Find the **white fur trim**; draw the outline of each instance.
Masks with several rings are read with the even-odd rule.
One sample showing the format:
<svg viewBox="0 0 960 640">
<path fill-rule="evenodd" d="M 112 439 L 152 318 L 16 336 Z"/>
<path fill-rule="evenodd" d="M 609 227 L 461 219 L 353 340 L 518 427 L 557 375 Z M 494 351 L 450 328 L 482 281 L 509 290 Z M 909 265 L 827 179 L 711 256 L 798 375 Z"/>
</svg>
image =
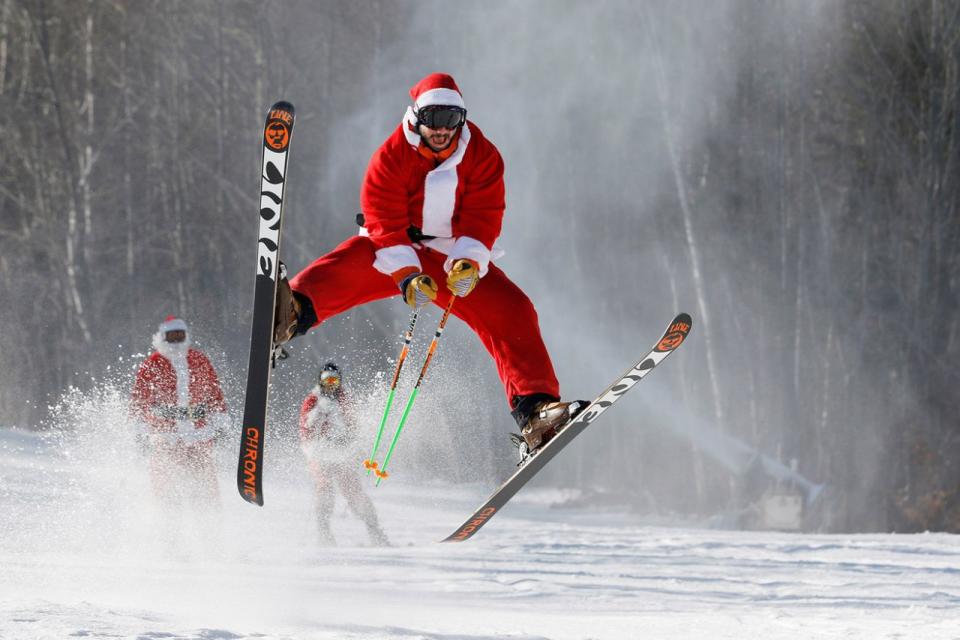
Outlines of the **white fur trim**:
<svg viewBox="0 0 960 640">
<path fill-rule="evenodd" d="M 440 237 L 452 237 L 452 214 L 455 207 L 458 176 L 456 169 L 446 171 L 434 170 L 428 173 L 425 178 L 423 207 L 422 212 L 423 219 L 422 230 L 424 234 Z"/>
<path fill-rule="evenodd" d="M 159 332 L 153 335 L 153 345 L 157 352 L 171 363 L 176 379 L 177 405 L 187 406 L 190 400 L 189 391 L 189 371 L 187 357 L 190 346 L 190 338 L 189 333 L 184 341 L 179 343 L 168 343 L 163 338 L 163 332 Z"/>
<path fill-rule="evenodd" d="M 179 318 L 173 318 L 160 323 L 158 328 L 160 333 L 165 333 L 169 331 L 174 331 L 178 330 L 187 331 L 188 329 L 186 322 Z"/>
<path fill-rule="evenodd" d="M 422 245 L 449 256 L 454 250 L 457 240 L 453 238 L 436 238 L 432 240 L 422 242 Z M 490 253 L 489 262 L 495 261 L 504 255 L 505 251 L 498 245 L 494 243 L 494 247 Z M 486 268 L 484 268 L 484 276 L 486 272 Z M 470 257 L 468 256 L 458 256 L 461 257 Z"/>
<path fill-rule="evenodd" d="M 373 265 L 379 272 L 389 275 L 405 267 L 414 267 L 422 271 L 421 264 L 414 248 L 410 245 L 395 245 L 380 249 L 375 252 L 376 258 Z"/>
<path fill-rule="evenodd" d="M 491 251 L 487 249 L 485 245 L 476 239 L 466 236 L 462 236 L 457 238 L 444 263 L 444 270 L 449 272 L 453 265 L 454 261 L 465 258 L 473 260 L 477 262 L 480 268 L 479 273 L 480 277 L 486 276 L 491 258 Z"/>
<path fill-rule="evenodd" d="M 177 390 L 177 401 L 179 406 L 188 406 L 190 402 L 189 385 L 189 367 L 187 359 L 187 353 L 186 350 L 178 357 L 173 357 L 171 360 L 176 376 L 177 380 L 176 386 Z M 187 422 L 192 426 L 192 421 Z"/>
<path fill-rule="evenodd" d="M 415 104 L 418 109 L 423 107 L 436 105 L 453 106 L 465 108 L 465 104 L 462 95 L 458 92 L 454 90 L 446 88 L 436 88 L 421 93 L 417 98 Z"/>
<path fill-rule="evenodd" d="M 408 106 L 404 115 L 402 122 L 402 129 L 408 143 L 415 148 L 419 146 L 421 138 L 416 126 L 417 118 L 412 107 Z"/>
<path fill-rule="evenodd" d="M 471 138 L 469 126 L 465 124 L 461 130 L 456 149 L 452 155 L 425 176 L 422 232 L 425 234 L 440 237 L 452 237 L 452 220 L 456 203 L 456 195 L 459 178 L 457 167 L 462 161 Z"/>
</svg>

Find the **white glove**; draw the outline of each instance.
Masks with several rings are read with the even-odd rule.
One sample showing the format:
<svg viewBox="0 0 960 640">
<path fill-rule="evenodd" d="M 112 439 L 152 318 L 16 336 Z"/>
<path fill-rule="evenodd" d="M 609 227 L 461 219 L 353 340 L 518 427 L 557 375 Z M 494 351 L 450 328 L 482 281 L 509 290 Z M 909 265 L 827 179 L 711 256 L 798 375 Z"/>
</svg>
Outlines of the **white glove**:
<svg viewBox="0 0 960 640">
<path fill-rule="evenodd" d="M 175 432 L 154 432 L 147 435 L 147 439 L 153 447 L 168 446 L 174 446 L 180 438 L 179 434 Z"/>
</svg>

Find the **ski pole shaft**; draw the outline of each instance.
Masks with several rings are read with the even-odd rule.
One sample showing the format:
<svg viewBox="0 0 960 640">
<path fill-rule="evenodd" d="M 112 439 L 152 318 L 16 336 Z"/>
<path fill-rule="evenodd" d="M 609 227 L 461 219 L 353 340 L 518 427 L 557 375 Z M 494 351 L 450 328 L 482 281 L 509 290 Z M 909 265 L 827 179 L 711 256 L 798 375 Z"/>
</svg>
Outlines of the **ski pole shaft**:
<svg viewBox="0 0 960 640">
<path fill-rule="evenodd" d="M 372 451 L 370 457 L 363 462 L 368 474 L 373 470 L 377 468 L 377 463 L 375 459 L 384 430 L 385 424 L 394 398 L 395 392 L 403 365 L 408 354 L 418 316 L 418 310 L 415 309 L 411 315 L 410 323 L 404 337 L 404 343 L 398 358 L 392 383 L 388 395 L 385 408 L 381 418 Z"/>
<path fill-rule="evenodd" d="M 376 470 L 377 480 L 376 485 L 379 486 L 380 482 L 389 475 L 386 470 L 395 447 L 420 388 L 439 341 L 451 312 L 456 297 L 452 296 L 447 306 L 432 340 L 415 386 L 407 402 L 380 469 Z"/>
</svg>

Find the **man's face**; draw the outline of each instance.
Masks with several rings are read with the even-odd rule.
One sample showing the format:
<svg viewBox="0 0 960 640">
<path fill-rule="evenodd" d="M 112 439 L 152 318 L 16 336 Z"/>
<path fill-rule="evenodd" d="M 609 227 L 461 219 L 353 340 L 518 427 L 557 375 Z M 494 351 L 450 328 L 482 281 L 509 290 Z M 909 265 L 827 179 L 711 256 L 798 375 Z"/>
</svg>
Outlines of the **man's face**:
<svg viewBox="0 0 960 640">
<path fill-rule="evenodd" d="M 182 330 L 174 330 L 165 332 L 164 337 L 166 342 L 175 344 L 184 342 L 186 338 L 186 332 Z"/>
<path fill-rule="evenodd" d="M 455 128 L 441 128 L 433 129 L 429 128 L 421 123 L 420 128 L 420 136 L 430 149 L 436 152 L 442 151 L 449 147 L 453 140 L 457 129 Z"/>
<path fill-rule="evenodd" d="M 466 110 L 461 107 L 448 105 L 429 105 L 420 108 L 416 111 L 420 136 L 427 146 L 436 153 L 449 148 L 455 138 L 456 132 L 466 121 Z"/>
</svg>

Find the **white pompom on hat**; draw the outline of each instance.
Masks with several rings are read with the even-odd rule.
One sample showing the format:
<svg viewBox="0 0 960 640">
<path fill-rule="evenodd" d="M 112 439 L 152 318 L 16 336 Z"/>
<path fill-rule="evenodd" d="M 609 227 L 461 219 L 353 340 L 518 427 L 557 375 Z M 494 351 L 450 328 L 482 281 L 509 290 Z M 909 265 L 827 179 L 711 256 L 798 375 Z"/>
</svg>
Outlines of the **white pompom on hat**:
<svg viewBox="0 0 960 640">
<path fill-rule="evenodd" d="M 173 315 L 168 315 L 164 321 L 160 323 L 158 328 L 161 335 L 171 331 L 181 330 L 186 332 L 188 329 L 187 325 L 185 321 Z"/>
<path fill-rule="evenodd" d="M 424 107 L 438 105 L 465 108 L 465 104 L 461 93 L 453 77 L 447 74 L 439 73 L 433 73 L 423 78 L 410 89 L 410 95 L 414 102 L 415 111 Z"/>
</svg>

